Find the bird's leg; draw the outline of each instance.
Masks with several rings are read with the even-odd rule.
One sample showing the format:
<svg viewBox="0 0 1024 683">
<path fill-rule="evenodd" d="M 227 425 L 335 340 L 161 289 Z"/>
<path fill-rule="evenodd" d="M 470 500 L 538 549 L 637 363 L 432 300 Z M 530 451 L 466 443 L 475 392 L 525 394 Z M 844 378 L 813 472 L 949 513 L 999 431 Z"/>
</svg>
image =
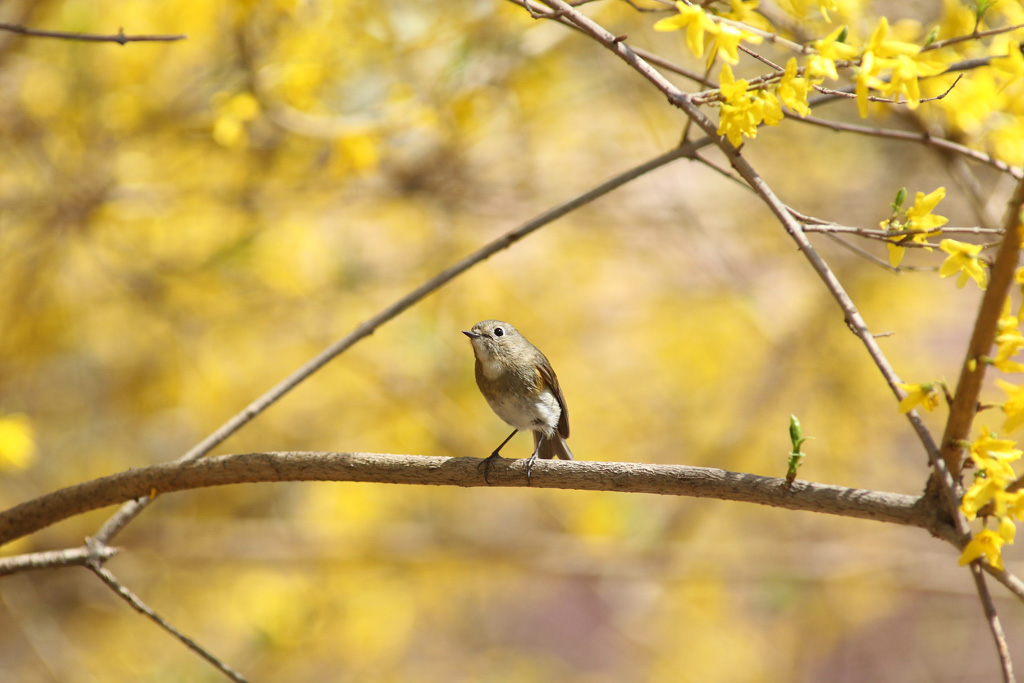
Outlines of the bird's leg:
<svg viewBox="0 0 1024 683">
<path fill-rule="evenodd" d="M 488 478 L 489 470 L 494 459 L 502 457 L 499 454 L 502 447 L 507 444 L 510 439 L 519 431 L 516 429 L 495 449 L 489 457 L 485 459 L 478 465 L 478 469 L 483 466 L 485 482 L 490 485 L 489 479 Z"/>
<path fill-rule="evenodd" d="M 528 486 L 531 482 L 532 468 L 534 463 L 538 457 L 542 442 L 543 442 L 543 438 L 537 439 L 537 444 L 533 453 L 527 460 L 527 472 Z"/>
</svg>

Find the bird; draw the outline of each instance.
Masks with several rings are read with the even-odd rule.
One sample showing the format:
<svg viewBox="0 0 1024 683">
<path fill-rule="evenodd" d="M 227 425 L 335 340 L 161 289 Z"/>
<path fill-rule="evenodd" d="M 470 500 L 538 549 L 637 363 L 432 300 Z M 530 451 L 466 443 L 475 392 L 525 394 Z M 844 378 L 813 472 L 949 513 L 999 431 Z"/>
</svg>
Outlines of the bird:
<svg viewBox="0 0 1024 683">
<path fill-rule="evenodd" d="M 531 479 L 533 465 L 537 458 L 573 460 L 573 456 L 565 441 L 569 436 L 568 413 L 564 397 L 554 370 L 544 354 L 532 344 L 513 325 L 497 320 L 485 320 L 462 332 L 470 339 L 475 357 L 475 375 L 478 388 L 495 414 L 515 429 L 482 463 L 485 481 L 489 484 L 488 474 L 493 461 L 500 456 L 500 451 L 518 431 L 533 431 L 534 449 L 527 462 L 527 481 Z"/>
</svg>

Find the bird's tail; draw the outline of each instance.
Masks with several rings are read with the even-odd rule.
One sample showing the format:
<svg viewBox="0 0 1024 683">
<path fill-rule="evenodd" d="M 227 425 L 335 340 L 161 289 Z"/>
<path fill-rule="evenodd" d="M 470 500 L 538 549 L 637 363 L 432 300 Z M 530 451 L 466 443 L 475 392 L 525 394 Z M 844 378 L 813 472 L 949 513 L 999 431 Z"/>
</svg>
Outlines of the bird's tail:
<svg viewBox="0 0 1024 683">
<path fill-rule="evenodd" d="M 559 458 L 565 460 L 574 460 L 573 456 L 564 439 L 557 435 L 550 437 L 543 437 L 540 432 L 534 431 L 535 448 L 538 448 L 538 457 L 544 459 Z"/>
</svg>

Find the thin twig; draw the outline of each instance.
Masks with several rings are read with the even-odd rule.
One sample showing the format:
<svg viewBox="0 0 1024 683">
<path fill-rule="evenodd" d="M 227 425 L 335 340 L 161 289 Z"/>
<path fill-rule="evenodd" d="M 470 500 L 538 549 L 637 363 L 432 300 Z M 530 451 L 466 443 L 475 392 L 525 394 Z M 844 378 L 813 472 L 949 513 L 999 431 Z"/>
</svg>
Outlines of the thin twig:
<svg viewBox="0 0 1024 683">
<path fill-rule="evenodd" d="M 812 116 L 800 117 L 789 113 L 790 118 L 814 125 L 829 128 L 838 132 L 847 132 L 886 139 L 895 139 L 927 145 L 958 154 L 993 167 L 1018 179 L 1024 177 L 1024 168 L 1014 167 L 989 155 L 944 138 L 933 136 L 927 133 L 922 133 L 880 128 L 849 123 L 837 122 Z"/>
<path fill-rule="evenodd" d="M 144 603 L 126 587 L 118 581 L 111 572 L 97 561 L 87 564 L 88 568 L 119 596 L 140 613 L 148 617 L 159 626 L 178 639 L 189 648 L 208 661 L 230 679 L 239 683 L 247 683 L 247 679 L 205 649 L 193 640 L 178 630 Z"/>
<path fill-rule="evenodd" d="M 706 139 L 682 145 L 617 175 L 582 194 L 545 212 L 484 246 L 413 290 L 360 325 L 347 335 L 334 343 L 245 408 L 175 462 L 189 462 L 203 457 L 241 428 L 330 361 L 427 296 L 436 291 L 461 274 L 544 226 L 618 188 L 656 169 L 681 158 L 692 157 L 699 148 L 710 143 Z M 97 533 L 95 538 L 106 544 L 152 501 L 147 497 L 127 504 L 111 517 Z"/>
<path fill-rule="evenodd" d="M 935 42 L 922 48 L 921 52 L 936 50 L 955 44 L 960 43 L 1009 32 L 1024 28 L 1024 24 L 1013 25 L 995 28 L 985 31 L 974 31 L 970 34 L 953 37 L 940 41 Z"/>
<path fill-rule="evenodd" d="M 980 561 L 977 560 L 971 563 L 970 568 L 989 628 L 995 642 L 998 658 L 1000 662 L 1004 683 L 1014 683 L 1015 679 L 1013 672 L 1012 662 L 1009 650 L 1001 624 L 985 580 Z"/>
<path fill-rule="evenodd" d="M 814 89 L 822 94 L 827 95 L 850 99 L 857 99 L 856 93 L 845 89 L 835 89 L 829 88 L 819 85 L 814 85 Z M 866 98 L 868 102 L 877 102 L 891 104 L 906 105 L 910 100 L 901 99 L 898 94 L 895 98 L 868 95 Z M 918 103 L 923 103 L 945 99 L 960 80 L 961 74 L 946 90 L 939 94 L 934 96 L 920 98 Z M 889 80 L 883 77 L 882 80 Z"/>
<path fill-rule="evenodd" d="M 837 235 L 830 232 L 824 232 L 825 236 L 842 247 L 848 250 L 890 272 L 897 273 L 901 270 L 894 267 L 889 263 L 864 249 L 848 242 Z M 873 334 L 876 339 L 881 336 L 878 334 Z"/>
<path fill-rule="evenodd" d="M 88 547 L 83 547 L 52 551 L 39 552 L 0 558 L 0 576 L 9 575 L 29 570 L 56 568 L 79 565 L 86 565 L 93 561 L 104 562 L 118 553 L 120 549 L 107 546 L 94 550 Z"/>
<path fill-rule="evenodd" d="M 152 35 L 126 35 L 122 27 L 117 34 L 109 35 L 103 35 L 33 29 L 18 25 L 0 22 L 0 30 L 11 32 L 32 37 L 57 39 L 88 42 L 112 42 L 124 45 L 130 42 L 172 42 L 186 39 L 188 35 L 182 34 Z"/>
<path fill-rule="evenodd" d="M 854 235 L 884 241 L 889 241 L 893 238 L 900 237 L 910 237 L 923 234 L 931 235 L 948 234 L 987 235 L 1002 236 L 1002 230 L 997 228 L 986 228 L 975 226 L 946 226 L 929 230 L 909 229 L 892 231 L 841 225 L 832 223 L 818 222 L 817 218 L 812 223 L 805 222 L 804 231 L 810 232 Z M 900 246 L 909 247 L 934 247 L 937 245 L 931 245 L 901 241 Z M 1000 242 L 994 242 L 994 246 Z"/>
<path fill-rule="evenodd" d="M 808 101 L 808 105 L 812 108 L 841 99 L 847 99 L 855 96 L 855 85 L 852 84 L 838 89 L 816 88 L 822 95 Z M 990 63 L 992 57 L 983 57 L 962 60 L 950 65 L 944 72 L 926 78 L 935 78 L 953 73 L 967 71 L 986 66 Z M 836 61 L 836 69 L 857 65 L 858 61 Z M 882 81 L 888 81 L 890 77 L 882 77 Z M 885 101 L 884 100 L 871 100 L 873 101 Z M 922 102 L 927 101 L 922 98 Z"/>
<path fill-rule="evenodd" d="M 1024 582 L 1018 577 L 1008 572 L 1004 569 L 997 569 L 986 563 L 981 565 L 986 572 L 1002 584 L 1012 593 L 1024 602 Z"/>
<path fill-rule="evenodd" d="M 704 76 L 672 62 L 656 54 L 635 46 L 633 50 L 649 61 L 668 71 L 675 73 L 704 86 L 716 89 L 717 84 Z M 539 19 L 543 18 L 555 21 L 566 27 L 578 32 L 580 29 L 567 19 L 549 11 L 541 5 L 531 0 L 507 0 L 510 2 L 528 11 L 533 18 Z"/>
</svg>

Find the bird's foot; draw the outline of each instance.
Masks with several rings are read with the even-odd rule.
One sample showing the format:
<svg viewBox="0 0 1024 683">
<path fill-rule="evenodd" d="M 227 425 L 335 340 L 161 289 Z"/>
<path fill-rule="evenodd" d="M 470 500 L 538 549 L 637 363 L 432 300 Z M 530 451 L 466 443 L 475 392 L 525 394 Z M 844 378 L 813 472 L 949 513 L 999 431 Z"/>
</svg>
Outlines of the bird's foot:
<svg viewBox="0 0 1024 683">
<path fill-rule="evenodd" d="M 527 460 L 527 474 L 528 486 L 531 483 L 532 469 L 534 463 L 538 458 L 538 453 L 534 452 Z"/>
<path fill-rule="evenodd" d="M 495 459 L 502 459 L 497 449 L 491 455 L 478 464 L 477 469 L 483 468 L 484 479 L 487 484 L 490 485 L 489 478 L 488 478 L 490 469 Z"/>
</svg>

